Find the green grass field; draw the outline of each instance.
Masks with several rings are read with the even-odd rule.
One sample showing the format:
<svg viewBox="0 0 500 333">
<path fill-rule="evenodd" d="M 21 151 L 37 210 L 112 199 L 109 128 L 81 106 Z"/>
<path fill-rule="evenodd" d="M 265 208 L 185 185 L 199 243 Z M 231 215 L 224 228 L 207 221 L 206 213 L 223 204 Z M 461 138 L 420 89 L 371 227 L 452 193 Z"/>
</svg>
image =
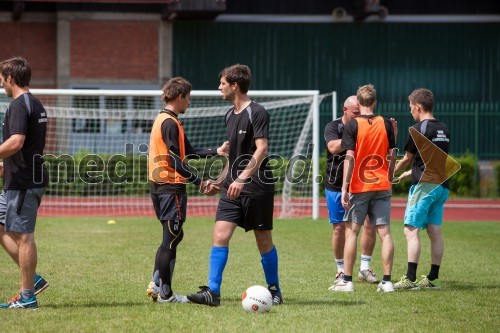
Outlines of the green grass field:
<svg viewBox="0 0 500 333">
<path fill-rule="evenodd" d="M 40 218 L 37 227 L 37 240 L 39 255 L 38 270 L 52 285 L 38 297 L 40 309 L 36 310 L 0 310 L 0 331 L 53 332 L 144 332 L 148 331 L 211 332 L 410 332 L 422 331 L 443 332 L 496 332 L 500 330 L 500 258 L 500 223 L 483 223 L 445 222 L 444 233 L 446 250 L 440 276 L 444 286 L 444 291 L 411 291 L 386 294 L 376 292 L 376 286 L 355 282 L 356 292 L 347 294 L 328 291 L 334 272 L 331 245 L 331 226 L 324 220 L 313 222 L 309 220 L 275 220 L 274 238 L 279 253 L 281 283 L 285 304 L 264 315 L 246 313 L 241 309 L 240 296 L 248 286 L 265 283 L 258 253 L 253 235 L 238 229 L 233 237 L 222 287 L 222 302 L 220 307 L 214 308 L 191 304 L 160 304 L 150 302 L 144 295 L 152 271 L 154 256 L 161 238 L 161 226 L 154 218 L 118 218 L 115 225 L 106 224 L 107 218 Z M 205 285 L 211 244 L 212 219 L 193 219 L 185 223 L 185 237 L 179 247 L 174 280 L 174 291 L 184 294 L 198 290 L 198 285 Z M 0 254 L 0 300 L 5 301 L 14 295 L 19 287 L 19 272 L 3 250 Z M 406 272 L 406 243 L 401 222 L 394 222 L 392 230 L 396 248 L 393 281 Z M 418 274 L 427 274 L 430 266 L 428 239 L 423 235 L 423 247 Z M 381 277 L 380 247 L 378 243 L 371 266 Z"/>
</svg>

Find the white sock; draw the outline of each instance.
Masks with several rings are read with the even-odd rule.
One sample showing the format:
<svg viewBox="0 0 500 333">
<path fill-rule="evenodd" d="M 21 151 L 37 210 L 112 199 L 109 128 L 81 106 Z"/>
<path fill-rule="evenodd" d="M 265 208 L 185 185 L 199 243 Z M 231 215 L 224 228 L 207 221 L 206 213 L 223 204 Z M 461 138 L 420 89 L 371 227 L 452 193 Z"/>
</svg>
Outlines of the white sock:
<svg viewBox="0 0 500 333">
<path fill-rule="evenodd" d="M 343 258 L 341 259 L 337 259 L 335 260 L 336 262 L 338 272 L 344 272 L 344 260 Z"/>
<path fill-rule="evenodd" d="M 370 269 L 370 266 L 371 256 L 369 256 L 361 254 L 360 267 L 360 271 L 366 270 Z"/>
</svg>

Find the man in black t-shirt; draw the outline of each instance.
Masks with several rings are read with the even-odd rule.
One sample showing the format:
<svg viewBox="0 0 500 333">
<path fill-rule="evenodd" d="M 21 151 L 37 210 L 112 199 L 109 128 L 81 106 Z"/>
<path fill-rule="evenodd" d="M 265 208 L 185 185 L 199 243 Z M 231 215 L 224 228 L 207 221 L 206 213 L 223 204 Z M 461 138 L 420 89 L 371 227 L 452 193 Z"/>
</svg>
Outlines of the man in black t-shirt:
<svg viewBox="0 0 500 333">
<path fill-rule="evenodd" d="M 3 142 L 0 146 L 0 158 L 4 159 L 0 167 L 4 180 L 3 190 L 0 196 L 0 243 L 20 268 L 21 276 L 21 293 L 6 303 L 0 304 L 0 308 L 38 308 L 36 295 L 48 287 L 48 283 L 40 276 L 36 274 L 37 254 L 34 233 L 38 209 L 48 181 L 47 173 L 43 165 L 43 155 L 47 126 L 47 116 L 44 107 L 29 91 L 29 84 L 31 76 L 31 70 L 27 61 L 20 57 L 16 57 L 0 62 L 0 79 L 7 96 L 13 98 L 6 112 L 2 130 Z"/>
<path fill-rule="evenodd" d="M 344 103 L 343 110 L 343 116 L 328 123 L 325 128 L 324 132 L 324 136 L 327 147 L 327 157 L 325 181 L 325 193 L 329 214 L 329 222 L 333 225 L 332 242 L 332 248 L 334 253 L 337 269 L 337 273 L 334 279 L 334 284 L 328 290 L 332 290 L 335 284 L 343 280 L 344 274 L 344 261 L 345 227 L 344 216 L 345 212 L 341 202 L 341 195 L 343 172 L 343 163 L 347 152 L 341 148 L 342 137 L 346 123 L 359 115 L 359 107 L 356 95 L 347 98 Z M 376 234 L 375 227 L 370 224 L 368 217 L 365 222 L 360 244 L 361 248 L 360 267 L 358 278 L 363 281 L 371 283 L 378 283 L 379 281 L 376 275 L 370 268 L 370 263 L 375 244 Z"/>
<path fill-rule="evenodd" d="M 237 64 L 224 69 L 219 74 L 220 82 L 219 89 L 222 93 L 225 100 L 232 102 L 233 106 L 226 115 L 227 134 L 229 143 L 229 161 L 230 169 L 221 189 L 221 196 L 218 206 L 213 235 L 213 245 L 210 256 L 208 286 L 201 287 L 200 292 L 186 296 L 191 302 L 213 306 L 220 306 L 220 288 L 222 281 L 222 276 L 228 257 L 230 239 L 237 226 L 242 227 L 246 231 L 253 230 L 261 257 L 262 264 L 267 284 L 273 298 L 273 305 L 278 305 L 283 302 L 278 277 L 278 255 L 272 240 L 274 198 L 274 184 L 272 180 L 272 173 L 268 165 L 269 114 L 262 106 L 250 100 L 247 93 L 251 83 L 251 75 L 250 70 L 247 66 Z"/>
<path fill-rule="evenodd" d="M 405 146 L 405 155 L 397 164 L 395 172 L 401 171 L 411 164 L 412 185 L 410 189 L 404 220 L 404 232 L 407 239 L 408 249 L 408 265 L 406 275 L 402 277 L 400 281 L 394 285 L 394 290 L 441 289 L 441 283 L 439 279 L 439 270 L 444 251 L 443 239 L 441 234 L 444 205 L 449 195 L 448 178 L 452 173 L 447 164 L 450 134 L 446 125 L 434 118 L 433 112 L 434 102 L 434 97 L 431 91 L 427 89 L 421 88 L 413 91 L 409 96 L 410 110 L 413 117 L 417 123 L 410 128 L 410 135 Z M 416 283 L 416 272 L 421 249 L 419 234 L 420 229 L 426 229 L 430 239 L 431 247 L 431 272 L 420 281 Z"/>
</svg>

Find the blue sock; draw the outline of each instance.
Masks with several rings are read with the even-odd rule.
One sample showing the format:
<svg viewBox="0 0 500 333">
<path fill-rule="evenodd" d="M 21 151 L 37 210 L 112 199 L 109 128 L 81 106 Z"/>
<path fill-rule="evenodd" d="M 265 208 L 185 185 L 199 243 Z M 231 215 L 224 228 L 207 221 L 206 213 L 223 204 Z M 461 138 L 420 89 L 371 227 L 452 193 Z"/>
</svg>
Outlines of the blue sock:
<svg viewBox="0 0 500 333">
<path fill-rule="evenodd" d="M 216 293 L 220 293 L 220 288 L 222 281 L 222 275 L 226 265 L 228 258 L 229 247 L 219 247 L 213 246 L 211 251 L 210 258 L 209 270 L 208 279 L 208 286 L 210 290 Z"/>
<path fill-rule="evenodd" d="M 270 286 L 276 286 L 278 293 L 281 293 L 279 284 L 278 271 L 278 254 L 275 246 L 271 251 L 265 254 L 261 254 L 261 261 L 263 268 L 267 284 Z"/>
</svg>

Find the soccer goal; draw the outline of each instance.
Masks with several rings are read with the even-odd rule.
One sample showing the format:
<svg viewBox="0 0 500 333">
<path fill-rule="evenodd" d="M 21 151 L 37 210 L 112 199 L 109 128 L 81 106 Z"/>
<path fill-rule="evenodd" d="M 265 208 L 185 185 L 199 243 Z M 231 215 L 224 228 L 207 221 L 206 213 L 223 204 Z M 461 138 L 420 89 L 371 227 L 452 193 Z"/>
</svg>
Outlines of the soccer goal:
<svg viewBox="0 0 500 333">
<path fill-rule="evenodd" d="M 160 98 L 161 91 L 132 90 L 32 89 L 33 95 L 40 99 L 46 108 L 49 120 L 45 156 L 46 166 L 49 171 L 49 185 L 40 210 L 43 215 L 68 215 L 153 216 L 147 174 L 149 135 L 153 121 L 164 105 Z M 319 105 L 323 97 L 318 91 L 250 91 L 249 96 L 267 109 L 270 115 L 270 164 L 273 171 L 276 192 L 275 199 L 275 217 L 311 216 L 316 220 L 319 210 L 319 147 L 313 143 L 320 143 L 319 114 Z M 222 99 L 219 91 L 195 91 L 191 92 L 191 105 L 180 118 L 191 144 L 196 147 L 217 147 L 226 140 L 225 115 L 232 105 Z M 188 216 L 214 216 L 218 197 L 206 197 L 197 192 L 196 186 L 188 185 Z M 220 158 L 190 160 L 189 164 L 203 178 L 216 178 L 221 171 L 224 161 Z M 4 95 L 0 95 L 0 117 L 4 117 L 9 101 Z"/>
</svg>

